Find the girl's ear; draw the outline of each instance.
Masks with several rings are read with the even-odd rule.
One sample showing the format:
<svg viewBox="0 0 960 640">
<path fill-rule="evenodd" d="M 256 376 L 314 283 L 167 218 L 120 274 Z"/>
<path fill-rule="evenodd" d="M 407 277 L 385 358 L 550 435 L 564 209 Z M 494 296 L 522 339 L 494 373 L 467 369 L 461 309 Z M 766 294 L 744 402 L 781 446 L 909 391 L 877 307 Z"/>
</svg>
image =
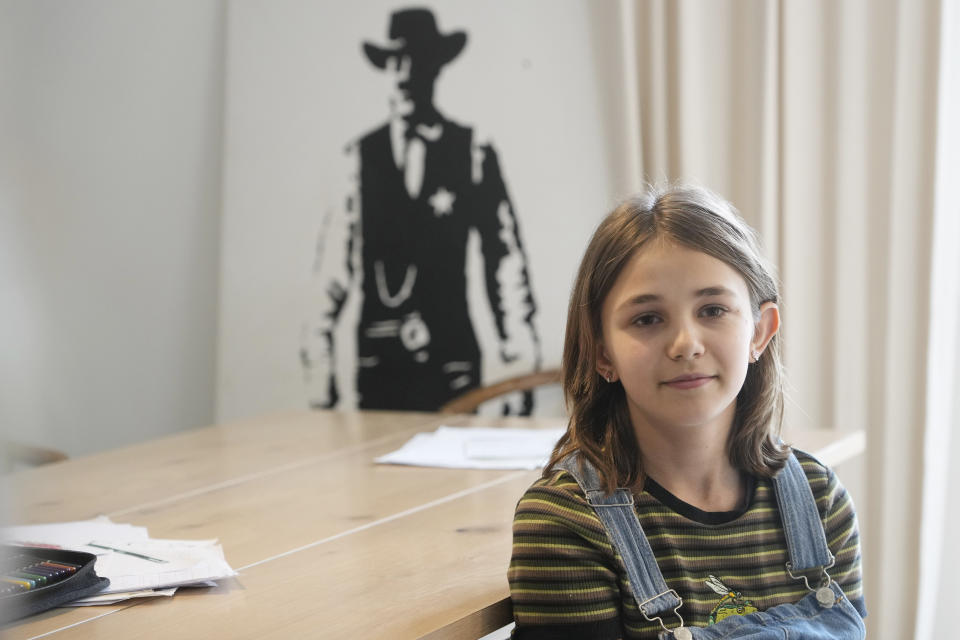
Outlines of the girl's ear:
<svg viewBox="0 0 960 640">
<path fill-rule="evenodd" d="M 614 366 L 606 351 L 605 347 L 602 342 L 597 346 L 596 369 L 598 374 L 608 382 L 612 382 L 618 379 Z"/>
<path fill-rule="evenodd" d="M 769 342 L 778 331 L 780 324 L 779 308 L 777 304 L 773 302 L 766 302 L 760 306 L 760 317 L 755 326 L 754 338 L 751 342 L 751 350 L 753 354 L 758 354 L 763 352 Z"/>
</svg>

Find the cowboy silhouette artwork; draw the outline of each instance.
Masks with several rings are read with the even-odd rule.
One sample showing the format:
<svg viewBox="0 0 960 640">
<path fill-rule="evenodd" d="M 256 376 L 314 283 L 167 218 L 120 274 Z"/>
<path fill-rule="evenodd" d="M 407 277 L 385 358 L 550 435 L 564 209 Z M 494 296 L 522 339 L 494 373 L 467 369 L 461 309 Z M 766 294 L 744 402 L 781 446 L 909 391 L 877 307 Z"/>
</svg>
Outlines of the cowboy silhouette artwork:
<svg viewBox="0 0 960 640">
<path fill-rule="evenodd" d="M 333 332 L 352 288 L 361 298 L 356 338 L 356 392 L 360 409 L 432 410 L 481 383 L 481 352 L 469 312 L 467 290 L 467 250 L 470 234 L 478 236 L 483 268 L 480 276 L 494 319 L 502 377 L 527 373 L 539 367 L 539 343 L 532 320 L 536 309 L 525 254 L 515 215 L 492 145 L 476 138 L 474 131 L 445 117 L 434 104 L 434 88 L 441 70 L 461 53 L 468 39 L 464 31 L 440 33 L 432 11 L 420 8 L 395 11 L 390 18 L 388 44 L 363 43 L 363 53 L 376 70 L 391 77 L 388 121 L 348 145 L 347 154 L 356 172 L 344 207 L 333 212 L 322 230 L 315 268 L 317 288 L 301 354 L 312 407 L 335 407 L 342 394 L 334 374 L 335 355 L 339 358 Z M 531 394 L 519 394 L 504 406 L 503 413 L 528 414 L 532 408 Z"/>
</svg>

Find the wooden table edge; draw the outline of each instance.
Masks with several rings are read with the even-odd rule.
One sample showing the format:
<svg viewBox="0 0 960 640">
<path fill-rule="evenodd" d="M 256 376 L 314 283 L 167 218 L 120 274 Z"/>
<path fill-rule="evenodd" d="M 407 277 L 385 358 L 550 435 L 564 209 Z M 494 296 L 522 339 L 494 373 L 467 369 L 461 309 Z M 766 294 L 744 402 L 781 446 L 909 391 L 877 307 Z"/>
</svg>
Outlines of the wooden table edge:
<svg viewBox="0 0 960 640">
<path fill-rule="evenodd" d="M 420 637 L 420 640 L 436 640 L 455 639 L 474 640 L 503 627 L 513 622 L 512 604 L 510 597 L 506 596 L 497 601 L 440 628 Z"/>
</svg>

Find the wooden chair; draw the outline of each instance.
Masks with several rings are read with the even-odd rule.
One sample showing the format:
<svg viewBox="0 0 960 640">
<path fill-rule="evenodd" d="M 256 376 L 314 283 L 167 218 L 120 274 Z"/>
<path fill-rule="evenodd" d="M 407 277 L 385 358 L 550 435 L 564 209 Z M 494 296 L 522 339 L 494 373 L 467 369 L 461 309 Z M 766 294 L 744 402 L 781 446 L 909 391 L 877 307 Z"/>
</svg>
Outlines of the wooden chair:
<svg viewBox="0 0 960 640">
<path fill-rule="evenodd" d="M 520 391 L 531 391 L 537 388 L 548 385 L 559 384 L 561 380 L 561 374 L 559 369 L 549 369 L 507 379 L 491 385 L 473 389 L 450 401 L 440 408 L 439 412 L 445 414 L 470 413 L 475 412 L 480 405 L 488 401 L 509 393 Z"/>
</svg>

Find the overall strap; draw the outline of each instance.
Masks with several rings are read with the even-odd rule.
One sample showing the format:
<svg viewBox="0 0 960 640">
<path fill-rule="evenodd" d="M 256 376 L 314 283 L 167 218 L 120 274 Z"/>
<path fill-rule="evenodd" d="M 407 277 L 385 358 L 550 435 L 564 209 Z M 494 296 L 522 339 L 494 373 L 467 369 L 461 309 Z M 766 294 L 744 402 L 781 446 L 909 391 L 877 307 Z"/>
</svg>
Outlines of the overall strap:
<svg viewBox="0 0 960 640">
<path fill-rule="evenodd" d="M 803 469 L 792 451 L 785 466 L 773 479 L 773 486 L 785 534 L 790 561 L 787 569 L 801 571 L 817 567 L 826 568 L 832 566 L 834 559 L 828 548 L 824 530 L 816 502 Z"/>
<path fill-rule="evenodd" d="M 658 620 L 660 615 L 672 610 L 679 617 L 678 610 L 682 603 L 676 592 L 667 586 L 634 509 L 633 494 L 628 489 L 620 488 L 606 496 L 595 467 L 583 456 L 573 452 L 555 466 L 566 471 L 575 478 L 604 525 L 615 550 L 619 553 L 623 561 L 634 597 L 642 614 L 649 621 Z M 666 629 L 662 619 L 658 621 Z"/>
</svg>

